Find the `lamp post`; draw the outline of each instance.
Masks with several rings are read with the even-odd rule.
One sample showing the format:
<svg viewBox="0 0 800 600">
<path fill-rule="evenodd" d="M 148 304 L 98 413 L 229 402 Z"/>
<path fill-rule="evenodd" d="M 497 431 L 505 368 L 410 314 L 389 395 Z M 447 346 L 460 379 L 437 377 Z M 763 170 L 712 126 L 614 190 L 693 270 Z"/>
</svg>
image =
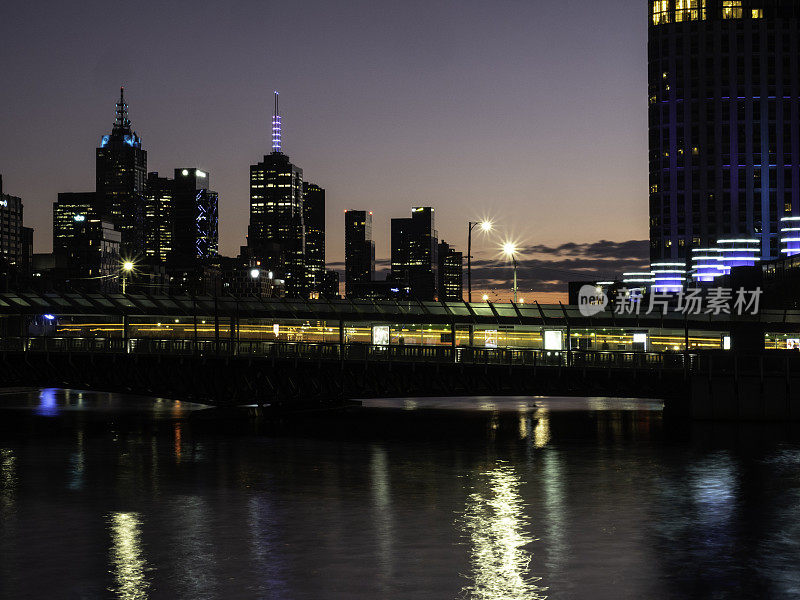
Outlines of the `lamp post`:
<svg viewBox="0 0 800 600">
<path fill-rule="evenodd" d="M 504 255 L 512 260 L 513 266 L 513 300 L 516 305 L 517 302 L 517 266 L 516 255 L 517 249 L 515 244 L 511 242 L 506 242 L 503 247 L 503 251 Z"/>
<path fill-rule="evenodd" d="M 133 262 L 129 260 L 122 262 L 122 294 L 124 295 L 126 292 L 126 280 L 128 275 L 133 271 L 135 266 Z"/>
<path fill-rule="evenodd" d="M 467 254 L 468 262 L 468 302 L 472 302 L 471 291 L 471 245 L 472 231 L 476 226 L 480 225 L 481 231 L 488 232 L 492 230 L 492 222 L 486 220 L 479 222 L 474 222 L 470 221 L 468 224 L 468 250 Z"/>
</svg>

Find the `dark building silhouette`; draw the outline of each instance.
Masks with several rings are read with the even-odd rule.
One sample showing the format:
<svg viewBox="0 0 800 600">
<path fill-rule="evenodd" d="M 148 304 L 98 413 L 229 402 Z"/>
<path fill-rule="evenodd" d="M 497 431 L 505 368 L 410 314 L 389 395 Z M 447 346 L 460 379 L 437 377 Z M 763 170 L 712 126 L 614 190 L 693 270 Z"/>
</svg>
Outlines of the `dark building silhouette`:
<svg viewBox="0 0 800 600">
<path fill-rule="evenodd" d="M 316 184 L 304 182 L 304 199 L 303 204 L 305 235 L 305 258 L 308 291 L 321 293 L 325 285 L 326 244 L 325 217 L 325 190 Z"/>
<path fill-rule="evenodd" d="M 96 194 L 92 192 L 81 192 L 59 193 L 57 201 L 53 205 L 53 252 L 57 255 L 66 256 L 79 254 L 76 248 L 78 242 L 76 237 L 82 223 L 100 218 L 97 209 Z"/>
<path fill-rule="evenodd" d="M 112 291 L 118 289 L 121 264 L 122 260 L 120 256 L 121 235 L 113 226 L 111 222 L 100 218 L 95 209 L 97 196 L 91 192 L 84 193 L 60 193 L 54 206 L 53 227 L 53 246 L 54 264 L 59 266 L 59 277 L 69 280 L 69 287 L 84 290 L 97 290 Z"/>
<path fill-rule="evenodd" d="M 320 296 L 327 298 L 338 298 L 340 295 L 339 289 L 340 285 L 340 279 L 338 271 L 327 269 L 329 270 L 325 270 L 323 283 L 319 291 Z"/>
<path fill-rule="evenodd" d="M 27 232 L 23 225 L 23 203 L 20 197 L 3 193 L 2 175 L 0 175 L 0 272 L 6 272 L 12 270 L 19 272 L 27 272 L 29 264 L 27 245 Z"/>
<path fill-rule="evenodd" d="M 462 253 L 457 251 L 444 241 L 438 244 L 438 299 L 441 301 L 463 301 L 463 257 Z"/>
<path fill-rule="evenodd" d="M 96 150 L 96 173 L 97 211 L 104 218 L 110 220 L 121 233 L 123 254 L 133 257 L 141 254 L 144 250 L 144 236 L 145 204 L 144 197 L 147 169 L 147 152 L 142 149 L 141 140 L 131 127 L 131 123 L 128 117 L 128 107 L 124 99 L 124 89 L 120 87 L 120 98 L 116 105 L 116 118 L 111 134 L 102 136 L 100 147 Z"/>
<path fill-rule="evenodd" d="M 290 162 L 289 157 L 281 152 L 281 120 L 278 109 L 278 96 L 276 91 L 275 98 L 275 110 L 273 118 L 273 151 L 260 162 L 250 167 L 250 223 L 248 229 L 247 245 L 243 252 L 247 258 L 273 270 L 276 276 L 285 281 L 286 296 L 306 296 L 305 239 L 303 204 L 303 170 Z"/>
<path fill-rule="evenodd" d="M 218 194 L 210 189 L 209 172 L 195 168 L 179 168 L 174 171 L 173 213 L 174 222 L 172 255 L 168 261 L 174 264 L 187 266 L 216 257 L 218 253 Z"/>
<path fill-rule="evenodd" d="M 360 210 L 346 210 L 345 215 L 345 293 L 347 297 L 367 297 L 362 293 L 367 289 L 367 285 L 375 279 L 375 246 L 373 238 L 372 221 L 372 213 Z"/>
<path fill-rule="evenodd" d="M 438 254 L 438 235 L 435 228 L 434 209 L 430 207 L 414 207 L 410 218 L 391 219 L 391 279 L 398 287 L 408 289 L 413 297 L 424 300 L 433 300 L 438 290 L 437 282 Z"/>
<path fill-rule="evenodd" d="M 798 136 L 800 84 L 800 32 L 797 27 L 800 5 L 796 0 L 650 0 L 649 5 L 649 132 L 651 261 L 689 262 L 692 248 L 711 248 L 721 239 L 759 239 L 762 259 L 779 256 L 780 217 L 800 214 L 800 140 Z"/>
</svg>

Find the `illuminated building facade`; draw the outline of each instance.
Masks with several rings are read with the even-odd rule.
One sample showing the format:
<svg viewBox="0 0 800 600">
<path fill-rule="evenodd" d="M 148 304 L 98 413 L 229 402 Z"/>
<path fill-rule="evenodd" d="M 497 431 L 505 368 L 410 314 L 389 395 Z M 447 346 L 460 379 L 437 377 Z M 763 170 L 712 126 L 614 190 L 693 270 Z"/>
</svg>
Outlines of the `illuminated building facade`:
<svg viewBox="0 0 800 600">
<path fill-rule="evenodd" d="M 173 246 L 174 220 L 173 209 L 174 181 L 167 177 L 160 177 L 158 172 L 150 172 L 147 177 L 145 197 L 145 256 L 148 262 L 165 264 L 172 252 Z"/>
<path fill-rule="evenodd" d="M 2 175 L 0 175 L 0 257 L 1 263 L 0 268 L 10 267 L 18 270 L 26 268 L 26 257 L 27 253 L 26 234 L 23 224 L 23 201 L 18 197 L 3 193 Z"/>
<path fill-rule="evenodd" d="M 424 300 L 433 300 L 438 290 L 437 280 L 438 260 L 438 234 L 435 228 L 434 209 L 430 207 L 413 207 L 411 218 L 391 219 L 391 278 L 397 286 L 409 289 L 412 296 Z"/>
<path fill-rule="evenodd" d="M 459 301 L 463 300 L 463 257 L 462 253 L 457 251 L 444 241 L 438 244 L 438 301 Z"/>
<path fill-rule="evenodd" d="M 246 251 L 250 259 L 274 269 L 277 276 L 285 281 L 286 295 L 291 296 L 305 296 L 307 291 L 305 260 L 305 234 L 303 204 L 303 170 L 289 161 L 289 157 L 281 152 L 280 117 L 278 111 L 277 92 L 275 98 L 275 112 L 273 118 L 273 151 L 260 162 L 250 166 L 250 218 Z"/>
<path fill-rule="evenodd" d="M 325 227 L 325 190 L 316 184 L 305 182 L 303 207 L 305 234 L 305 259 L 308 291 L 321 293 L 325 287 L 326 236 Z"/>
<path fill-rule="evenodd" d="M 710 248 L 700 248 L 692 249 L 692 277 L 695 282 L 704 283 L 714 282 L 717 278 L 729 275 L 732 268 L 744 266 L 753 267 L 760 261 L 761 247 L 760 240 L 756 238 L 735 239 L 719 240 L 715 246 Z"/>
<path fill-rule="evenodd" d="M 793 0 L 650 0 L 649 5 L 649 139 L 651 263 L 692 261 L 692 249 L 714 248 L 720 239 L 758 239 L 761 260 L 780 256 L 780 218 L 800 214 L 800 140 L 798 132 L 800 85 L 800 32 L 798 28 L 800 4 Z"/>
<path fill-rule="evenodd" d="M 100 146 L 96 151 L 96 175 L 97 211 L 103 218 L 111 221 L 122 236 L 122 252 L 127 256 L 140 256 L 145 250 L 145 189 L 147 173 L 147 152 L 142 149 L 141 140 L 131 127 L 131 123 L 128 117 L 128 107 L 124 99 L 124 91 L 121 87 L 119 100 L 116 105 L 116 118 L 111 134 L 102 136 Z"/>
<path fill-rule="evenodd" d="M 173 214 L 174 219 L 173 238 L 173 248 L 170 262 L 184 266 L 214 258 L 218 255 L 218 194 L 210 189 L 210 176 L 208 172 L 197 168 L 179 168 L 174 171 Z"/>
<path fill-rule="evenodd" d="M 371 212 L 360 210 L 346 210 L 345 215 L 345 282 L 346 296 L 354 298 L 363 297 L 362 292 L 366 293 L 370 283 L 375 279 L 375 244 L 373 238 L 373 216 Z"/>
<path fill-rule="evenodd" d="M 800 254 L 800 217 L 795 216 L 781 218 L 781 253 L 785 256 L 792 256 Z"/>
</svg>

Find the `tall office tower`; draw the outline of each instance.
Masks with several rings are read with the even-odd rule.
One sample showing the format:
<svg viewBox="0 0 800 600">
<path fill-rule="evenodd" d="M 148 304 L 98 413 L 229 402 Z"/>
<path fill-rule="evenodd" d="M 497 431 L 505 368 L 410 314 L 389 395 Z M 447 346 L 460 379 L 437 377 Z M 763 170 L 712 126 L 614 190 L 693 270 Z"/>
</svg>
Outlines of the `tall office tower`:
<svg viewBox="0 0 800 600">
<path fill-rule="evenodd" d="M 0 262 L 0 270 L 5 271 L 5 267 L 17 270 L 25 269 L 25 234 L 23 226 L 23 204 L 21 198 L 3 193 L 2 176 L 0 174 Z"/>
<path fill-rule="evenodd" d="M 66 265 L 67 271 L 66 276 L 71 279 L 72 286 L 82 289 L 100 289 L 108 291 L 118 288 L 121 258 L 120 253 L 121 233 L 113 228 L 112 223 L 101 218 L 96 211 L 96 195 L 92 192 L 86 193 L 60 193 L 54 206 L 53 227 L 53 253 L 60 262 Z"/>
<path fill-rule="evenodd" d="M 285 280 L 286 296 L 306 296 L 305 273 L 305 234 L 303 208 L 303 170 L 290 162 L 289 157 L 282 153 L 281 122 L 278 107 L 278 95 L 276 91 L 272 138 L 272 152 L 264 157 L 262 161 L 250 167 L 250 223 L 248 228 L 247 251 L 249 259 L 258 262 L 274 271 L 278 278 Z"/>
<path fill-rule="evenodd" d="M 174 223 L 173 230 L 173 246 L 170 261 L 175 264 L 187 266 L 218 256 L 218 194 L 210 189 L 210 176 L 208 172 L 195 168 L 179 168 L 174 171 L 173 214 Z"/>
<path fill-rule="evenodd" d="M 373 232 L 372 213 L 360 210 L 346 210 L 345 215 L 345 293 L 347 297 L 357 298 L 362 297 L 369 283 L 375 279 L 375 244 L 373 238 Z"/>
<path fill-rule="evenodd" d="M 150 172 L 147 178 L 145 196 L 145 256 L 149 261 L 162 264 L 167 262 L 172 252 L 174 240 L 174 217 L 173 210 L 174 180 L 167 177 L 160 177 L 158 172 Z"/>
<path fill-rule="evenodd" d="M 438 234 L 435 228 L 434 209 L 430 207 L 414 207 L 411 218 L 391 219 L 391 279 L 403 287 L 409 288 L 412 296 L 422 300 L 433 300 L 437 294 L 438 246 Z"/>
<path fill-rule="evenodd" d="M 305 182 L 304 187 L 304 201 L 303 205 L 305 233 L 305 257 L 307 284 L 309 291 L 321 293 L 325 285 L 325 264 L 326 260 L 325 231 L 325 190 L 316 184 Z"/>
<path fill-rule="evenodd" d="M 131 123 L 128 117 L 128 107 L 124 100 L 124 90 L 120 87 L 120 98 L 116 105 L 116 118 L 111 134 L 102 136 L 100 147 L 96 150 L 96 189 L 99 215 L 103 218 L 110 220 L 121 233 L 122 239 L 122 253 L 129 256 L 137 256 L 144 252 L 145 204 L 144 197 L 147 167 L 147 152 L 141 148 L 141 140 L 131 128 Z"/>
<path fill-rule="evenodd" d="M 794 0 L 650 0 L 649 5 L 649 133 L 651 262 L 688 262 L 692 247 L 710 248 L 721 239 L 758 239 L 761 259 L 779 257 L 780 217 L 800 213 L 800 140 L 798 133 L 800 82 L 800 4 Z"/>
<path fill-rule="evenodd" d="M 59 193 L 57 201 L 53 205 L 53 251 L 55 255 L 67 256 L 75 253 L 76 236 L 82 223 L 101 218 L 96 209 L 96 194 L 92 192 L 80 192 L 78 193 Z"/>
<path fill-rule="evenodd" d="M 444 241 L 438 244 L 438 299 L 441 301 L 459 301 L 463 300 L 463 257 L 462 253 L 457 251 Z"/>
</svg>

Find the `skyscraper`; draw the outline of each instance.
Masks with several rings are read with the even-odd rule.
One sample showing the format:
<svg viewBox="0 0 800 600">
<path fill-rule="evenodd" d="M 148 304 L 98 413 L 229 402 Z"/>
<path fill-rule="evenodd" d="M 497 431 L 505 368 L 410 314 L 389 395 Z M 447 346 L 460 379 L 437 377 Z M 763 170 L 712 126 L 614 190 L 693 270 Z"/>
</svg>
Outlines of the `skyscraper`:
<svg viewBox="0 0 800 600">
<path fill-rule="evenodd" d="M 424 300 L 433 300 L 437 294 L 438 242 L 438 234 L 435 228 L 434 209 L 430 207 L 414 207 L 411 218 L 391 219 L 391 278 L 401 287 L 410 288 L 411 296 Z"/>
<path fill-rule="evenodd" d="M 303 204 L 305 233 L 305 257 L 307 284 L 309 291 L 316 292 L 321 292 L 325 286 L 325 277 L 326 251 L 325 242 L 326 238 L 325 229 L 325 190 L 316 184 L 304 182 L 304 200 Z"/>
<path fill-rule="evenodd" d="M 120 87 L 120 98 L 116 105 L 116 118 L 111 134 L 102 136 L 100 146 L 96 151 L 96 174 L 97 210 L 100 216 L 110 220 L 121 233 L 123 255 L 136 256 L 144 252 L 145 222 L 145 204 L 144 197 L 147 168 L 147 152 L 141 148 L 141 140 L 131 127 L 131 123 L 128 117 L 128 107 L 124 99 L 124 89 Z"/>
<path fill-rule="evenodd" d="M 441 241 L 438 246 L 438 299 L 441 301 L 459 301 L 463 300 L 463 257 L 462 253 L 457 251 L 444 241 Z"/>
<path fill-rule="evenodd" d="M 81 289 L 100 289 L 108 291 L 118 288 L 121 259 L 120 254 L 121 235 L 110 222 L 101 218 L 95 210 L 96 196 L 92 191 L 87 193 L 60 193 L 53 209 L 53 253 L 66 267 L 65 276 L 69 278 L 72 286 Z"/>
<path fill-rule="evenodd" d="M 77 242 L 76 237 L 79 229 L 79 225 L 87 221 L 96 220 L 100 217 L 96 209 L 96 194 L 92 192 L 81 192 L 59 193 L 57 201 L 53 205 L 53 253 L 67 256 L 76 254 L 74 247 Z"/>
<path fill-rule="evenodd" d="M 210 189 L 210 176 L 208 172 L 197 168 L 180 168 L 174 170 L 173 214 L 174 224 L 171 263 L 188 266 L 200 261 L 216 257 L 218 253 L 218 194 Z"/>
<path fill-rule="evenodd" d="M 145 196 L 145 256 L 149 261 L 162 264 L 167 262 L 173 250 L 174 222 L 174 180 L 167 177 L 160 177 L 158 172 L 150 172 L 147 178 Z"/>
<path fill-rule="evenodd" d="M 23 226 L 23 204 L 21 198 L 3 193 L 2 175 L 0 173 L 0 271 L 5 272 L 7 268 L 18 270 L 22 270 L 25 266 L 25 234 Z"/>
<path fill-rule="evenodd" d="M 779 256 L 780 217 L 800 214 L 800 140 L 798 136 L 800 84 L 800 5 L 794 0 L 650 0 L 649 5 L 649 129 L 651 262 L 688 263 L 692 248 L 714 248 L 719 240 L 754 239 L 760 244 L 760 257 L 766 259 Z"/>
<path fill-rule="evenodd" d="M 362 297 L 359 291 L 364 289 L 365 285 L 370 283 L 375 278 L 375 247 L 372 229 L 372 213 L 360 210 L 346 210 L 345 215 L 345 291 L 347 297 Z"/>
<path fill-rule="evenodd" d="M 303 206 L 303 170 L 290 162 L 289 157 L 282 153 L 281 120 L 278 107 L 278 95 L 276 91 L 272 138 L 272 152 L 264 157 L 262 161 L 250 167 L 250 223 L 248 228 L 247 251 L 249 258 L 275 271 L 277 277 L 285 280 L 287 296 L 306 296 L 305 237 Z"/>
<path fill-rule="evenodd" d="M 174 179 L 159 176 L 156 171 L 148 174 L 145 196 L 146 204 L 145 251 L 148 258 L 157 263 L 168 263 L 173 266 L 190 267 L 201 261 L 216 257 L 218 253 L 218 194 L 210 189 L 210 175 L 207 171 L 193 167 L 174 169 Z"/>
</svg>

